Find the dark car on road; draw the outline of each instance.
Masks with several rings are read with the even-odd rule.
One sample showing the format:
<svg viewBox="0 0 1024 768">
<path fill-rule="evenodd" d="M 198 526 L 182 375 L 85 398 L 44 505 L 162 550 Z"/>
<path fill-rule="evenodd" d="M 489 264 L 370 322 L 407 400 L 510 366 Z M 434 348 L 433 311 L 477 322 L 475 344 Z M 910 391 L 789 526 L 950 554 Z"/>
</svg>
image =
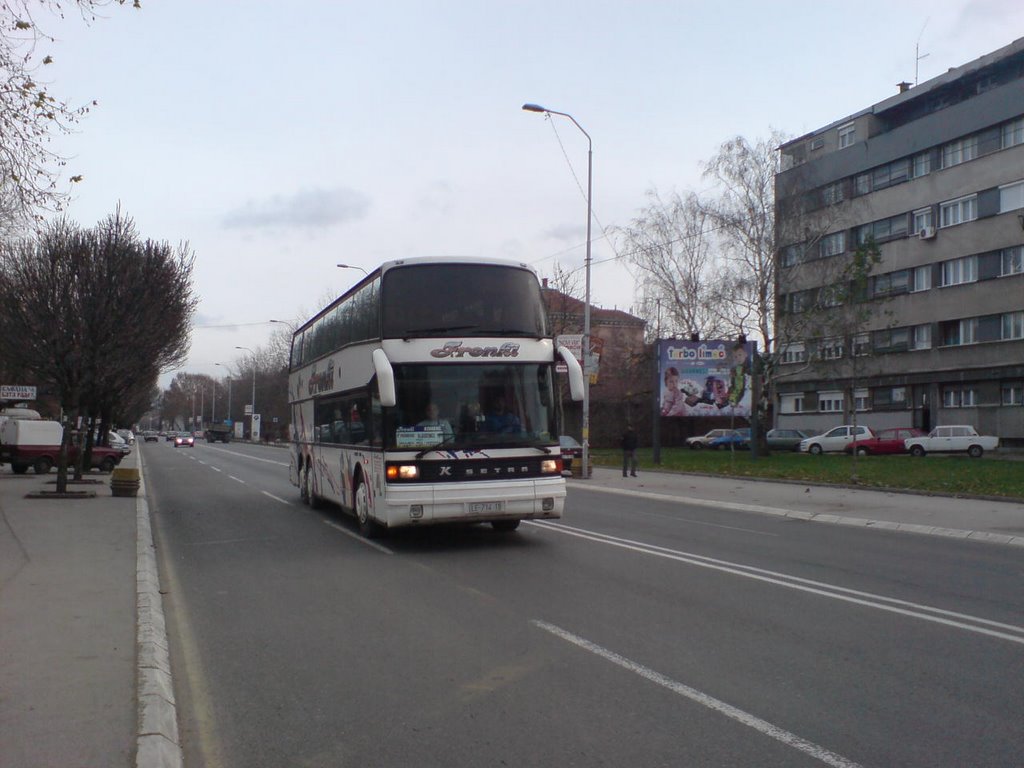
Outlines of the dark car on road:
<svg viewBox="0 0 1024 768">
<path fill-rule="evenodd" d="M 565 435 L 560 435 L 559 440 L 561 455 L 563 463 L 563 471 L 571 471 L 572 465 L 574 460 L 582 461 L 582 446 L 575 438 Z"/>
</svg>

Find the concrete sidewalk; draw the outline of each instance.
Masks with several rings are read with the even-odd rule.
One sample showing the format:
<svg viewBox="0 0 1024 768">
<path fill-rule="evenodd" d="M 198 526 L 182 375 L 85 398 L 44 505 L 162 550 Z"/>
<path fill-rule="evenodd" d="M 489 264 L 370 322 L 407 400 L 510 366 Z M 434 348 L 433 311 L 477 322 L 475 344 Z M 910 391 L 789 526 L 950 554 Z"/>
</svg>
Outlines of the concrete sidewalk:
<svg viewBox="0 0 1024 768">
<path fill-rule="evenodd" d="M 801 519 L 822 523 L 881 528 L 920 534 L 954 537 L 1005 545 L 1024 546 L 1024 503 L 964 497 L 930 496 L 899 492 L 710 476 L 657 471 L 643 471 L 636 477 L 623 477 L 619 469 L 594 467 L 592 478 L 570 480 L 570 487 L 589 488 L 596 491 L 697 504 L 705 506 Z"/>
<path fill-rule="evenodd" d="M 160 732 L 169 729 L 176 742 L 172 692 L 169 709 L 162 690 L 169 690 L 170 674 L 154 661 L 153 638 L 163 633 L 162 611 L 154 611 L 153 596 L 159 599 L 146 499 L 111 496 L 110 476 L 93 471 L 86 478 L 95 482 L 68 486 L 94 495 L 86 499 L 26 498 L 26 494 L 55 490 L 56 473 L 14 475 L 6 465 L 0 469 L 0 764 L 7 768 L 70 766 L 95 768 L 180 765 L 180 749 Z M 121 464 L 137 467 L 137 448 Z M 163 655 L 166 659 L 166 639 L 160 639 Z"/>
</svg>

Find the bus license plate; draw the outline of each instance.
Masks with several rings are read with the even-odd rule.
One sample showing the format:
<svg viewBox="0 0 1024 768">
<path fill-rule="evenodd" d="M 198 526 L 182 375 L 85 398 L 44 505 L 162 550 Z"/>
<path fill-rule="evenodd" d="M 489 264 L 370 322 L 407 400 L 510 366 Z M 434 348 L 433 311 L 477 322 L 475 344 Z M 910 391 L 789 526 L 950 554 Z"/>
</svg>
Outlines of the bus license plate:
<svg viewBox="0 0 1024 768">
<path fill-rule="evenodd" d="M 474 502 L 469 504 L 469 512 L 472 514 L 477 514 L 498 513 L 503 511 L 503 502 L 499 501 L 493 501 L 489 502 Z"/>
</svg>

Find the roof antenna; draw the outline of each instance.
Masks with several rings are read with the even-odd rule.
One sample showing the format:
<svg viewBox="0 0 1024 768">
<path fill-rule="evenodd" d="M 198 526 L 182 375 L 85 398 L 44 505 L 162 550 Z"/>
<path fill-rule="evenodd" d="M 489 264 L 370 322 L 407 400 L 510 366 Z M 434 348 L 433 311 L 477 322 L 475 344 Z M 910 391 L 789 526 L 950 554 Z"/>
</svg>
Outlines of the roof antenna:
<svg viewBox="0 0 1024 768">
<path fill-rule="evenodd" d="M 919 53 L 920 41 L 930 18 L 925 21 L 915 45 L 915 79 L 914 84 L 916 88 L 918 83 L 919 65 L 920 60 L 927 57 L 928 53 L 921 55 Z"/>
</svg>

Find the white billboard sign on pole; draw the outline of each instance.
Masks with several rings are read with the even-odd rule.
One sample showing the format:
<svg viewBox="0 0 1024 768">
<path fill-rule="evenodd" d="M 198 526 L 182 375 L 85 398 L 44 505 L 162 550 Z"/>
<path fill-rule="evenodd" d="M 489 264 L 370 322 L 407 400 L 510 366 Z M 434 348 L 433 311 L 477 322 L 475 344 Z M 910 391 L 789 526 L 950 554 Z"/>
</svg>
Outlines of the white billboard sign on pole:
<svg viewBox="0 0 1024 768">
<path fill-rule="evenodd" d="M 35 386 L 15 385 L 0 385 L 0 399 L 5 400 L 35 400 L 37 396 L 37 389 Z"/>
</svg>

